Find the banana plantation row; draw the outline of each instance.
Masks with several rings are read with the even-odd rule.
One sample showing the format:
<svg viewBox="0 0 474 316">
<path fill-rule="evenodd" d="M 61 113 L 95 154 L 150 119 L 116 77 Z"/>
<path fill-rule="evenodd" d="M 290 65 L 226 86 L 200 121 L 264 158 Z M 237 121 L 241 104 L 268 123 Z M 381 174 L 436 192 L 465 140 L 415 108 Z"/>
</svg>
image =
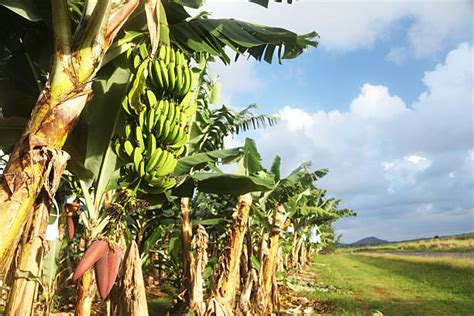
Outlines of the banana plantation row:
<svg viewBox="0 0 474 316">
<path fill-rule="evenodd" d="M 285 177 L 280 172 L 281 158 L 276 156 L 271 166 L 263 166 L 255 141 L 247 138 L 241 147 L 225 148 L 225 139 L 249 130 L 278 124 L 278 117 L 254 114 L 255 104 L 237 112 L 225 106 L 217 107 L 220 85 L 209 76 L 208 65 L 219 60 L 230 63 L 229 51 L 267 61 L 295 58 L 310 46 L 317 46 L 316 33 L 298 35 L 284 29 L 257 25 L 231 19 L 211 19 L 205 11 L 191 17 L 185 7 L 198 9 L 203 3 L 198 0 L 150 1 L 75 1 L 53 0 L 49 3 L 0 4 L 0 20 L 7 21 L 1 45 L 0 73 L 10 80 L 0 82 L 2 91 L 10 91 L 0 101 L 0 147 L 6 155 L 0 190 L 0 260 L 1 304 L 6 315 L 26 315 L 74 310 L 77 316 L 106 312 L 110 315 L 148 315 L 147 294 L 153 289 L 167 289 L 172 300 L 170 310 L 174 314 L 191 313 L 202 315 L 269 314 L 280 310 L 279 279 L 291 270 L 303 268 L 320 249 L 335 242 L 331 223 L 342 217 L 355 215 L 352 210 L 339 208 L 340 200 L 326 197 L 326 191 L 316 186 L 317 180 L 326 175 L 328 170 L 314 170 L 307 161 Z M 258 4 L 266 6 L 268 1 L 254 0 Z"/>
</svg>

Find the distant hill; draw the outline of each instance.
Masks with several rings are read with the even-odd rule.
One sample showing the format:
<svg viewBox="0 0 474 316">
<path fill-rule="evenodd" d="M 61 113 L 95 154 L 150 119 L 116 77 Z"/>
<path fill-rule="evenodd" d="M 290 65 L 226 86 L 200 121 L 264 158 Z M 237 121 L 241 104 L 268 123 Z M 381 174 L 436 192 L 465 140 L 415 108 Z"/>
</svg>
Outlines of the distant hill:
<svg viewBox="0 0 474 316">
<path fill-rule="evenodd" d="M 461 239 L 470 238 L 474 236 L 474 232 L 467 232 L 469 233 L 464 233 L 449 235 L 442 235 L 440 236 L 436 235 L 433 237 L 429 237 L 412 239 L 397 241 L 389 241 L 383 240 L 373 236 L 365 238 L 353 243 L 348 244 L 344 243 L 339 243 L 337 247 L 356 247 L 373 245 L 388 244 L 392 244 L 412 242 L 427 240 L 436 239 L 438 238 L 443 239 L 450 238 Z"/>
<path fill-rule="evenodd" d="M 341 247 L 355 247 L 359 246 L 376 245 L 384 244 L 389 243 L 389 241 L 383 240 L 373 236 L 369 237 L 367 237 L 353 243 L 349 244 L 344 244 L 342 243 L 338 245 Z"/>
</svg>

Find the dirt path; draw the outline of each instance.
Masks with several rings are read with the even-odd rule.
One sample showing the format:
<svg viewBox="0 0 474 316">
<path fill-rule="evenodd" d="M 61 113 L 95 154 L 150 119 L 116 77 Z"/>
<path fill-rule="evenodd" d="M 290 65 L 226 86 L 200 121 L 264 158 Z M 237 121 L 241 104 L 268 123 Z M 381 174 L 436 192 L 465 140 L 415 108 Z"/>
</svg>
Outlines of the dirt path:
<svg viewBox="0 0 474 316">
<path fill-rule="evenodd" d="M 369 254 L 387 254 L 405 256 L 429 257 L 434 258 L 448 258 L 467 259 L 474 260 L 474 253 L 470 252 L 466 253 L 452 252 L 411 252 L 395 251 L 375 252 L 365 251 L 361 251 L 363 252 L 358 252 L 356 253 Z"/>
</svg>

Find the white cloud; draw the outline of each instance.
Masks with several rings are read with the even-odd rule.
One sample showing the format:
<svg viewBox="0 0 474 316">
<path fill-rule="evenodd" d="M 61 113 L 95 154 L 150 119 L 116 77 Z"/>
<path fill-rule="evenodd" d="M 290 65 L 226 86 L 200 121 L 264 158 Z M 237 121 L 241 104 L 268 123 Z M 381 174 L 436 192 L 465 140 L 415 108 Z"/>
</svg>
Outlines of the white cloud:
<svg viewBox="0 0 474 316">
<path fill-rule="evenodd" d="M 417 164 L 428 162 L 428 159 L 425 157 L 415 155 L 412 155 L 404 157 L 405 160 L 411 162 L 412 164 L 419 165 Z"/>
<path fill-rule="evenodd" d="M 389 161 L 384 161 L 380 164 L 384 167 L 385 176 L 384 176 L 388 183 L 388 193 L 394 193 L 404 188 L 408 188 L 417 185 L 417 176 L 431 166 L 431 161 L 424 157 L 419 156 L 415 155 L 410 155 L 397 160 Z"/>
<path fill-rule="evenodd" d="M 474 161 L 474 149 L 470 149 L 468 152 L 468 159 L 472 161 Z"/>
<path fill-rule="evenodd" d="M 360 95 L 350 104 L 351 112 L 365 119 L 382 118 L 380 119 L 390 118 L 400 113 L 403 113 L 406 109 L 404 102 L 397 96 L 390 96 L 389 93 L 388 88 L 383 86 L 375 86 L 366 83 L 362 86 Z"/>
<path fill-rule="evenodd" d="M 287 122 L 288 128 L 289 130 L 294 132 L 311 128 L 312 124 L 312 119 L 310 115 L 304 111 L 299 109 L 292 108 L 288 106 L 285 106 L 279 115 L 281 119 Z"/>
<path fill-rule="evenodd" d="M 406 48 L 396 48 L 386 57 L 400 62 L 410 53 L 418 57 L 428 56 L 440 50 L 445 43 L 469 38 L 472 33 L 471 29 L 473 6 L 473 2 L 466 0 L 422 1 L 321 1 L 302 0 L 297 1 L 290 5 L 271 1 L 268 9 L 256 5 L 243 0 L 233 0 L 229 1 L 217 0 L 207 2 L 204 9 L 214 13 L 214 17 L 231 17 L 261 24 L 280 26 L 301 33 L 316 31 L 321 35 L 320 44 L 323 49 L 337 51 L 348 51 L 372 47 L 378 41 L 387 40 L 392 32 L 398 32 L 397 23 L 401 21 L 407 22 L 406 39 Z"/>
<path fill-rule="evenodd" d="M 428 204 L 438 219 L 445 219 L 450 224 L 444 227 L 442 221 L 430 222 L 423 230 L 430 228 L 433 234 L 453 233 L 455 228 L 474 230 L 474 221 L 466 221 L 468 214 L 472 214 L 474 181 L 472 177 L 474 152 L 473 127 L 473 93 L 472 81 L 474 70 L 472 66 L 473 45 L 461 44 L 447 55 L 444 63 L 437 65 L 434 70 L 426 72 L 423 81 L 427 89 L 411 106 L 407 106 L 399 96 L 391 95 L 388 88 L 378 85 L 364 84 L 346 111 L 319 111 L 311 113 L 289 104 L 278 113 L 283 120 L 275 127 L 260 131 L 260 137 L 257 141 L 267 166 L 276 154 L 281 155 L 285 172 L 289 172 L 303 161 L 312 160 L 317 168 L 329 168 L 330 174 L 321 181 L 321 186 L 328 189 L 330 194 L 343 199 L 344 205 L 355 209 L 359 214 L 358 218 L 342 221 L 337 227 L 346 231 L 345 241 L 362 236 L 357 234 L 363 231 L 365 235 L 378 235 L 382 238 L 398 239 L 403 230 L 392 226 L 402 223 L 401 218 L 407 219 Z M 412 218 L 412 229 L 424 225 L 426 217 Z M 367 231 L 368 222 L 375 224 L 373 233 Z M 416 231 L 409 233 L 415 237 Z"/>
</svg>

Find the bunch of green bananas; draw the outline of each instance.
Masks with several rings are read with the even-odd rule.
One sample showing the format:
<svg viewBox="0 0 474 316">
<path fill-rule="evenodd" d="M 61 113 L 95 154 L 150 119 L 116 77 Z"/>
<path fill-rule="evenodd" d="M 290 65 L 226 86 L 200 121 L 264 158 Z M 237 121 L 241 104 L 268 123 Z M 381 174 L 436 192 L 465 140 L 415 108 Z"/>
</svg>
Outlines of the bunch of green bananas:
<svg viewBox="0 0 474 316">
<path fill-rule="evenodd" d="M 135 75 L 130 89 L 122 101 L 122 107 L 127 115 L 127 119 L 122 136 L 117 138 L 114 144 L 114 152 L 125 161 L 131 163 L 133 174 L 144 180 L 149 187 L 162 191 L 171 188 L 176 184 L 176 180 L 168 175 L 176 168 L 177 158 L 183 153 L 189 137 L 188 132 L 188 122 L 197 109 L 197 103 L 193 101 L 193 78 L 192 71 L 183 53 L 169 46 L 161 45 L 157 58 L 149 58 L 146 45 L 142 44 L 139 48 L 128 52 L 128 57 L 135 71 Z"/>
</svg>

